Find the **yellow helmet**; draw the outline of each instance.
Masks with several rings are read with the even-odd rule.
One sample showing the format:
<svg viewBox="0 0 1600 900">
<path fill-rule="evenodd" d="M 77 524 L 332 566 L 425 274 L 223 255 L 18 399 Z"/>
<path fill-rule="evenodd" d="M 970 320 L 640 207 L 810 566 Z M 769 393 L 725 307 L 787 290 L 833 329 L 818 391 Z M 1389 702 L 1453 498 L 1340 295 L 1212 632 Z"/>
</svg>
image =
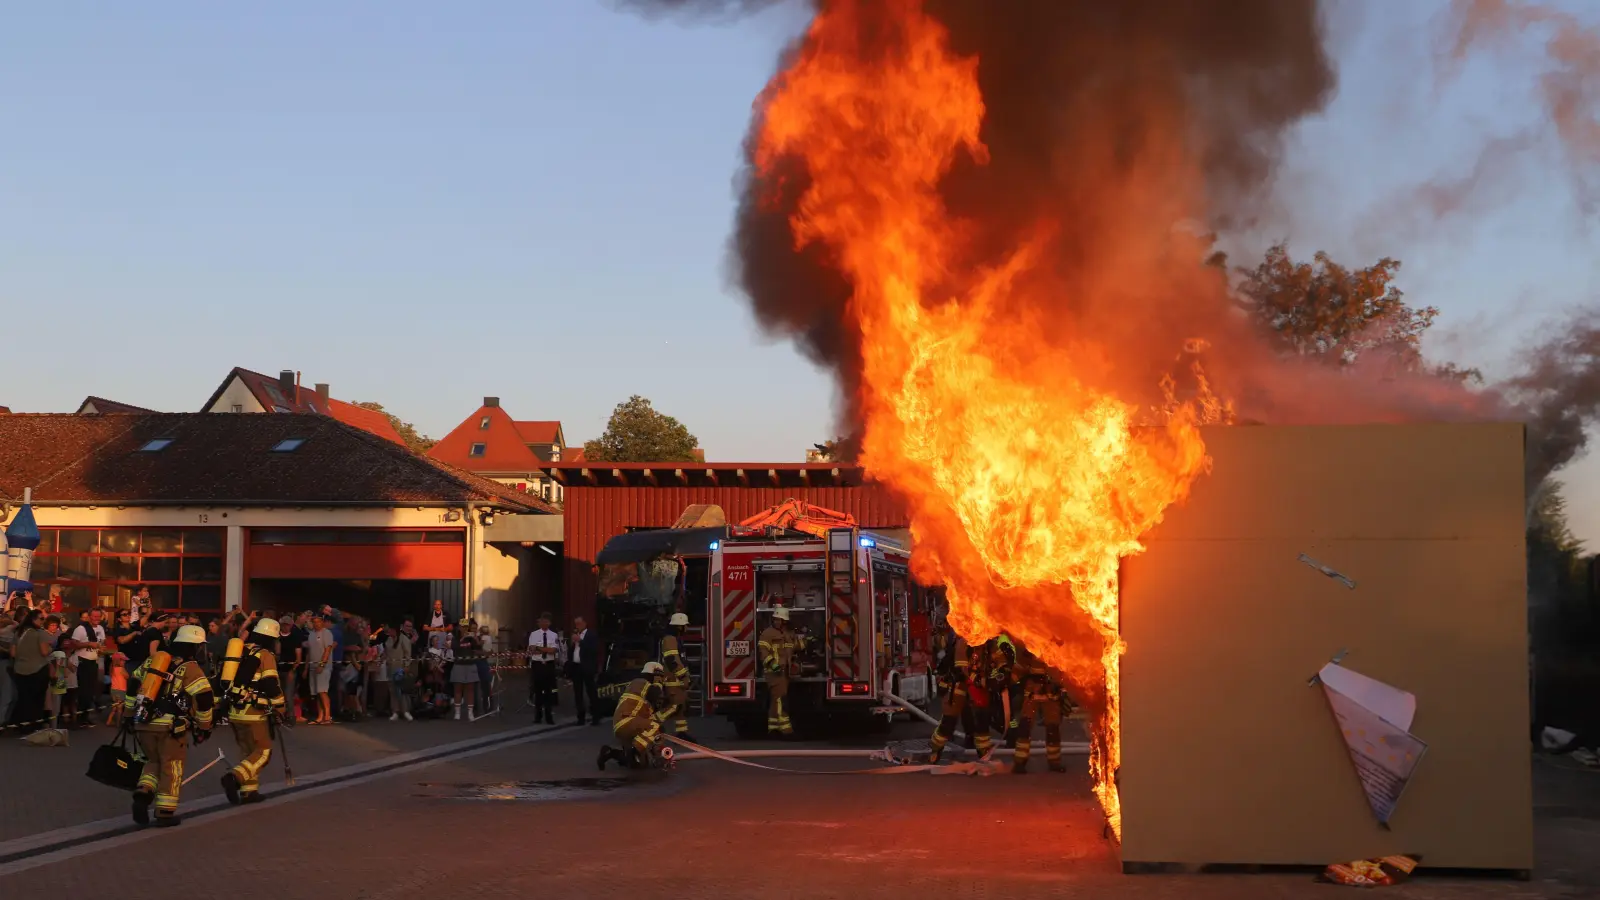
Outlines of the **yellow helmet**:
<svg viewBox="0 0 1600 900">
<path fill-rule="evenodd" d="M 659 662 L 653 661 L 645 663 L 642 668 L 642 674 L 646 676 L 652 676 L 665 674 L 665 669 Z"/>
<path fill-rule="evenodd" d="M 200 627 L 193 625 L 185 625 L 178 628 L 172 642 L 179 644 L 203 644 L 206 640 L 206 631 Z"/>
<path fill-rule="evenodd" d="M 281 638 L 281 629 L 278 621 L 271 618 L 263 618 L 254 625 L 251 632 L 271 638 Z"/>
<path fill-rule="evenodd" d="M 772 613 L 775 619 L 786 621 L 789 621 L 790 615 L 788 608 L 779 606 L 772 609 Z"/>
<path fill-rule="evenodd" d="M 673 627 L 686 626 L 689 624 L 689 617 L 684 613 L 679 612 L 672 615 L 669 621 L 669 625 Z"/>
</svg>

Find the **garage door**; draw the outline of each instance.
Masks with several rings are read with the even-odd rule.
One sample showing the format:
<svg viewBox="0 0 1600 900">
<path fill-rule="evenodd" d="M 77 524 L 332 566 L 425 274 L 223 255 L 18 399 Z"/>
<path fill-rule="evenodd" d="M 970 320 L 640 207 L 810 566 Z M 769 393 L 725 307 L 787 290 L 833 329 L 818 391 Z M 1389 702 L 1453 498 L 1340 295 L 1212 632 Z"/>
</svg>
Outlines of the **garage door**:
<svg viewBox="0 0 1600 900">
<path fill-rule="evenodd" d="M 304 529 L 252 529 L 245 568 L 250 579 L 357 579 L 458 580 L 465 577 L 465 530 Z"/>
</svg>

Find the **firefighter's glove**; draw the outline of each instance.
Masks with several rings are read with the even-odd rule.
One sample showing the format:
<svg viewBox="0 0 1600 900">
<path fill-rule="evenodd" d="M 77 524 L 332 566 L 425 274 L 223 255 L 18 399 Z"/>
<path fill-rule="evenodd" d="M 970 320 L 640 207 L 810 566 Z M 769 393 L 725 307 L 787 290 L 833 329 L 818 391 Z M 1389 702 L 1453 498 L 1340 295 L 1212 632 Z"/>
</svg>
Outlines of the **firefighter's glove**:
<svg viewBox="0 0 1600 900">
<path fill-rule="evenodd" d="M 212 729 L 196 729 L 193 735 L 193 745 L 198 746 L 209 740 L 212 735 Z"/>
</svg>

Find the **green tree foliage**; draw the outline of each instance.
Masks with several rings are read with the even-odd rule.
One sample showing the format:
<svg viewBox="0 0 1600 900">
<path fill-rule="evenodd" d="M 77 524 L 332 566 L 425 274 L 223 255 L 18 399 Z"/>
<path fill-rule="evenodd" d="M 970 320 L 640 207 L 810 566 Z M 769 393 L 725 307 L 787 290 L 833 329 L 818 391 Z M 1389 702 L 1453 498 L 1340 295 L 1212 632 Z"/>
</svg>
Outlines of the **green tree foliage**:
<svg viewBox="0 0 1600 900">
<path fill-rule="evenodd" d="M 1420 340 L 1439 313 L 1436 307 L 1413 308 L 1404 301 L 1402 292 L 1392 283 L 1401 262 L 1387 257 L 1364 269 L 1348 269 L 1319 251 L 1310 263 L 1293 260 L 1282 243 L 1270 247 L 1261 263 L 1250 269 L 1238 269 L 1237 291 L 1248 314 L 1277 339 L 1286 352 L 1312 357 L 1337 365 L 1348 365 L 1365 353 L 1381 349 L 1389 353 L 1394 361 L 1410 371 L 1423 369 Z M 1452 367 L 1440 373 L 1450 377 L 1467 377 L 1466 371 Z M 1211 265 L 1224 266 L 1227 259 L 1215 253 L 1208 261 Z"/>
<path fill-rule="evenodd" d="M 598 439 L 584 442 L 585 460 L 615 462 L 697 462 L 698 441 L 679 420 L 655 410 L 649 400 L 634 394 L 627 401 L 616 406 L 604 432 Z"/>
<path fill-rule="evenodd" d="M 373 411 L 382 414 L 399 434 L 408 448 L 418 453 L 424 453 L 437 443 L 434 439 L 420 433 L 413 424 L 403 421 L 395 415 L 387 411 L 382 404 L 371 401 L 354 403 L 355 406 Z"/>
</svg>

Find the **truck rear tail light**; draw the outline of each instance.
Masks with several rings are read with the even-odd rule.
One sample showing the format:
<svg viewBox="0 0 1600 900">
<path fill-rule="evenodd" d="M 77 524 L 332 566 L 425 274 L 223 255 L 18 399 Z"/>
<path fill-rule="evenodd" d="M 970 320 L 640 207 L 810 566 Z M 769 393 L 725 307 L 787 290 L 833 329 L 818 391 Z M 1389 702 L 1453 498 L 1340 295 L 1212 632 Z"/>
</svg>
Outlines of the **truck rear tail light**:
<svg viewBox="0 0 1600 900">
<path fill-rule="evenodd" d="M 859 695 L 864 695 L 870 693 L 870 685 L 865 682 L 845 682 L 837 684 L 839 694 Z"/>
<path fill-rule="evenodd" d="M 746 696 L 746 685 L 742 683 L 717 683 L 713 685 L 713 696 L 718 697 L 741 697 Z"/>
</svg>

